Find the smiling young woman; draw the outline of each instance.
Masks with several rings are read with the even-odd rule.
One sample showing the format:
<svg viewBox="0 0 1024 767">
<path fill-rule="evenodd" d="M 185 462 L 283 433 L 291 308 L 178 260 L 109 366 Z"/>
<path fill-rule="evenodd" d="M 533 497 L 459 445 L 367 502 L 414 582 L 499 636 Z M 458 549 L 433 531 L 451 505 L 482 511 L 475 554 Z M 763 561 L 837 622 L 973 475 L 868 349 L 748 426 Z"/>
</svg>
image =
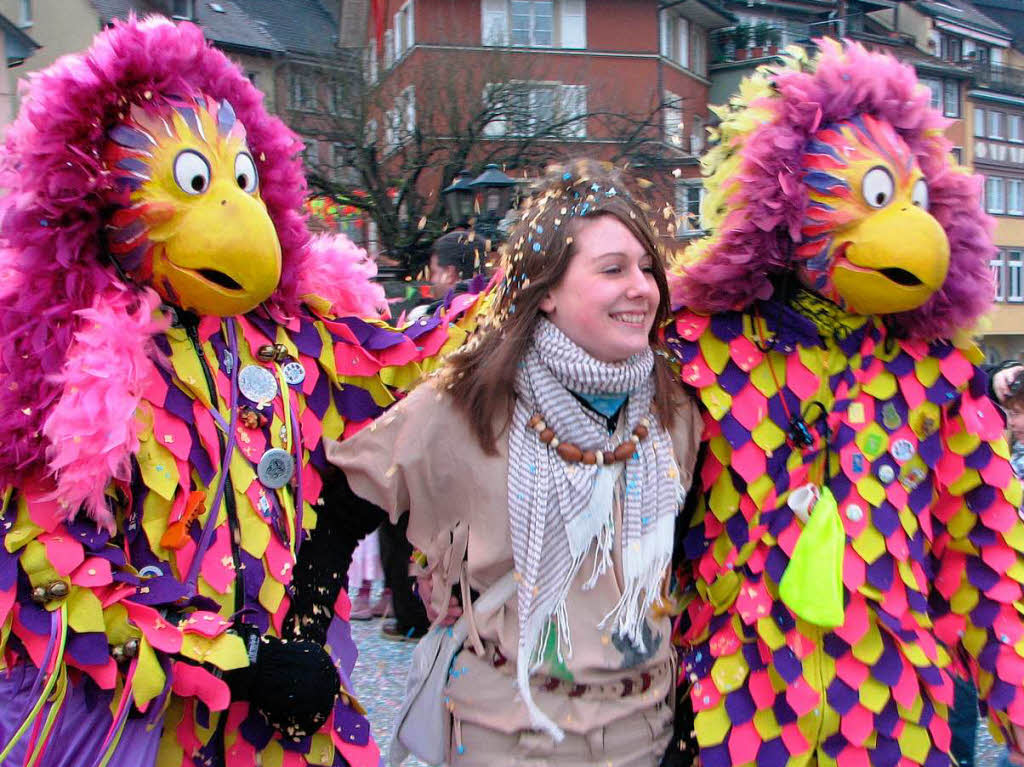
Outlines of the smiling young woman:
<svg viewBox="0 0 1024 767">
<path fill-rule="evenodd" d="M 448 764 L 497 765 L 544 759 L 563 765 L 608 764 L 656 767 L 671 734 L 673 673 L 670 621 L 658 608 L 672 550 L 674 520 L 692 475 L 701 425 L 693 403 L 671 380 L 657 346 L 657 328 L 668 316 L 668 289 L 655 233 L 620 177 L 593 163 L 582 162 L 552 171 L 508 239 L 490 320 L 433 380 L 421 386 L 374 427 L 328 450 L 356 493 L 396 516 L 409 510 L 409 538 L 425 555 L 433 606 L 442 614 L 463 571 L 468 589 L 482 593 L 511 570 L 516 573 L 517 597 L 495 613 L 475 619 L 480 641 L 456 656 L 445 693 L 453 719 Z"/>
</svg>

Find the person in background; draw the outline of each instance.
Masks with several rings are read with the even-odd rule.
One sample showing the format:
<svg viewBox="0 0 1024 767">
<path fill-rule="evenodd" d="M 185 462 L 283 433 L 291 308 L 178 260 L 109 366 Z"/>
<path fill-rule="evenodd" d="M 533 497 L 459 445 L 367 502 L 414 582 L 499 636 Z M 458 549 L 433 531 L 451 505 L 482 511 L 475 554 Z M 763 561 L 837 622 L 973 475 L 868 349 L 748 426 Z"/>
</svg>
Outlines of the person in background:
<svg viewBox="0 0 1024 767">
<path fill-rule="evenodd" d="M 384 617 L 391 605 L 391 591 L 385 586 L 377 601 L 372 604 L 370 600 L 374 584 L 384 578 L 380 552 L 378 531 L 376 530 L 361 540 L 352 557 L 352 561 L 348 571 L 348 583 L 359 588 L 352 602 L 350 620 L 369 620 L 375 617 Z"/>
<path fill-rule="evenodd" d="M 417 296 L 395 307 L 394 316 L 400 317 L 405 313 L 405 320 L 409 322 L 431 315 L 450 292 L 459 293 L 466 292 L 471 278 L 482 270 L 486 254 L 484 240 L 473 230 L 456 230 L 439 237 L 433 244 L 429 264 L 430 285 L 427 295 Z"/>
<path fill-rule="evenodd" d="M 482 266 L 485 255 L 484 242 L 475 232 L 468 230 L 456 230 L 439 237 L 433 244 L 429 264 L 430 285 L 426 295 L 419 295 L 394 307 L 393 315 L 401 325 L 433 314 L 450 292 L 461 293 L 468 289 L 469 281 Z M 425 633 L 430 622 L 426 611 L 414 589 L 414 579 L 408 574 L 413 548 L 406 538 L 407 519 L 403 518 L 396 524 L 387 519 L 378 530 L 386 590 L 390 593 L 394 618 L 385 621 L 380 628 L 384 638 L 400 641 L 416 640 Z"/>
</svg>

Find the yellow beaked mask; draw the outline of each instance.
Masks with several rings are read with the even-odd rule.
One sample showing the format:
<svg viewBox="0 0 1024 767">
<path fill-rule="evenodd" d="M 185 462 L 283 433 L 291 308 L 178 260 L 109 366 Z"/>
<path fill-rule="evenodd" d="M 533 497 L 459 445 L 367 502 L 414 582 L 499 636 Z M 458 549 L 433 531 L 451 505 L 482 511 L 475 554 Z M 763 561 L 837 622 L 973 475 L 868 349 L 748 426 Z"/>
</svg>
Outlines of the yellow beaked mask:
<svg viewBox="0 0 1024 767">
<path fill-rule="evenodd" d="M 166 302 L 202 315 L 229 316 L 250 312 L 274 292 L 281 277 L 281 250 L 276 230 L 259 193 L 259 180 L 256 164 L 247 147 L 245 130 L 228 102 L 199 97 L 186 102 L 167 104 L 161 108 L 133 106 L 127 119 L 111 130 L 103 158 L 127 201 L 116 210 L 108 227 L 108 245 L 112 256 L 130 280 L 152 286 Z"/>
<path fill-rule="evenodd" d="M 949 266 L 949 242 L 939 222 L 928 213 L 928 185 L 908 146 L 889 124 L 864 115 L 820 129 L 809 142 L 803 165 L 803 181 L 808 190 L 809 201 L 796 254 L 797 274 L 804 285 L 851 312 L 863 315 L 888 314 L 917 309 L 943 286 Z"/>
</svg>

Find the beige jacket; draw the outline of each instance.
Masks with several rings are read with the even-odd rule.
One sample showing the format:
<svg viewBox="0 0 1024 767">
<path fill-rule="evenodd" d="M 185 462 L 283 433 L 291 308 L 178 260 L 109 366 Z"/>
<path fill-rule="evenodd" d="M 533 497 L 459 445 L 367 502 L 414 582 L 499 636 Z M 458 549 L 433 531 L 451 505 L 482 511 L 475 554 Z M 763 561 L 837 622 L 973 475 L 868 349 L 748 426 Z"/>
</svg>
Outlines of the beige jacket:
<svg viewBox="0 0 1024 767">
<path fill-rule="evenodd" d="M 409 510 L 408 540 L 426 555 L 432 580 L 434 605 L 443 613 L 453 588 L 458 589 L 463 560 L 467 562 L 469 587 L 481 593 L 514 567 L 507 510 L 508 431 L 499 432 L 497 455 L 487 456 L 475 438 L 464 415 L 455 409 L 449 396 L 427 382 L 365 430 L 341 443 L 328 444 L 328 460 L 343 469 L 354 492 L 386 510 L 393 520 Z M 532 677 L 536 704 L 568 732 L 584 733 L 665 701 L 673 684 L 669 617 L 649 614 L 647 652 L 639 655 L 628 642 L 596 627 L 621 597 L 621 511 L 616 507 L 614 563 L 588 592 L 581 588 L 593 568 L 592 552 L 584 562 L 567 597 L 572 645 L 572 656 L 559 659 L 551 645 L 544 662 Z M 467 646 L 455 660 L 447 689 L 455 717 L 508 733 L 529 729 L 529 716 L 516 694 L 515 675 L 519 626 L 514 596 L 503 608 L 475 624 L 486 651 L 481 658 Z M 686 397 L 679 406 L 672 437 L 683 486 L 690 488 L 702 424 L 693 401 Z"/>
</svg>

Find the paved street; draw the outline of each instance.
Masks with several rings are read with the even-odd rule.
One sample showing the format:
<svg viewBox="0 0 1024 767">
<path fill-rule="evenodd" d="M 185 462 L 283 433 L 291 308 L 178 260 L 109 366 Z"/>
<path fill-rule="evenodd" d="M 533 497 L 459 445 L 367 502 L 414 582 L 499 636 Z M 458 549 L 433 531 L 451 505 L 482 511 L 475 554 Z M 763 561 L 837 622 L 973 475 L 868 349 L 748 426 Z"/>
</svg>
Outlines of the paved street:
<svg viewBox="0 0 1024 767">
<path fill-rule="evenodd" d="M 404 695 L 407 668 L 415 643 L 396 642 L 383 639 L 380 633 L 381 618 L 368 621 L 352 621 L 352 633 L 359 649 L 359 655 L 353 677 L 357 697 L 367 710 L 373 733 L 385 759 L 394 718 L 398 711 Z M 410 758 L 404 764 L 419 766 L 423 763 Z"/>
<path fill-rule="evenodd" d="M 359 648 L 359 656 L 353 678 L 358 699 L 367 709 L 374 735 L 385 757 L 394 718 L 397 713 L 404 694 L 407 666 L 414 647 L 414 643 L 396 642 L 383 639 L 380 633 L 380 618 L 369 621 L 353 621 L 352 626 L 353 636 Z M 978 732 L 977 767 L 997 767 L 1002 748 L 995 743 L 982 722 Z M 422 767 L 422 763 L 414 759 L 409 759 L 404 764 Z"/>
</svg>

